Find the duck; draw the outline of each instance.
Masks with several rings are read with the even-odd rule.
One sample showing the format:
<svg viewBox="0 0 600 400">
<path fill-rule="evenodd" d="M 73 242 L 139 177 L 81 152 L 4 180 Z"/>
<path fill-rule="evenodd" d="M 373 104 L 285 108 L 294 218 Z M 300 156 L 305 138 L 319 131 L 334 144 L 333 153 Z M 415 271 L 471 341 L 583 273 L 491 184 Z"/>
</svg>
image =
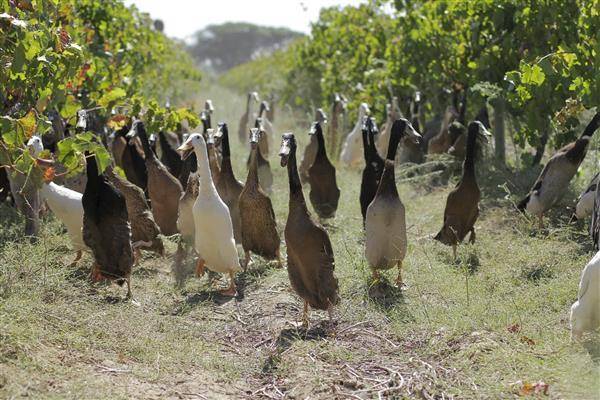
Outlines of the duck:
<svg viewBox="0 0 600 400">
<path fill-rule="evenodd" d="M 454 121 L 449 127 L 449 132 L 451 139 L 452 145 L 448 150 L 448 154 L 452 155 L 458 159 L 464 159 L 466 151 L 466 136 L 467 129 L 460 121 Z M 489 116 L 485 104 L 480 110 L 475 119 L 481 122 L 487 130 L 490 129 Z M 483 147 L 478 145 L 477 148 L 477 159 L 481 159 L 483 156 Z M 479 137 L 483 139 L 486 143 L 488 138 L 480 135 Z"/>
<path fill-rule="evenodd" d="M 343 116 L 346 111 L 347 101 L 345 97 L 337 93 L 336 93 L 333 100 L 331 112 L 331 121 L 328 127 L 328 135 L 332 151 L 332 155 L 336 160 L 339 155 L 339 147 L 338 140 L 340 132 L 340 118 L 342 118 L 341 124 L 343 127 Z M 321 122 L 318 117 L 315 120 Z M 326 122 L 323 120 L 322 125 Z M 305 177 L 308 179 L 308 176 Z"/>
<path fill-rule="evenodd" d="M 134 250 L 134 265 L 140 257 L 142 248 L 153 252 L 164 257 L 165 251 L 160 229 L 155 221 L 143 191 L 138 187 L 120 176 L 116 173 L 113 167 L 109 166 L 105 173 L 108 180 L 124 196 L 132 233 L 132 247 Z"/>
<path fill-rule="evenodd" d="M 274 134 L 274 128 L 272 122 L 268 118 L 268 113 L 270 109 L 270 104 L 266 101 L 261 101 L 258 114 L 258 118 L 261 118 L 263 128 L 263 132 L 260 136 L 260 141 L 259 145 L 261 153 L 263 157 L 268 158 L 270 154 L 271 141 Z"/>
<path fill-rule="evenodd" d="M 268 119 L 271 123 L 275 122 L 275 111 L 276 97 L 274 93 L 271 93 L 268 97 L 268 102 L 269 106 L 267 110 L 266 111 L 266 119 Z"/>
<path fill-rule="evenodd" d="M 375 136 L 378 132 L 376 124 L 373 118 L 369 117 L 365 117 L 365 119 L 362 130 L 365 167 L 363 170 L 359 197 L 362 217 L 364 228 L 367 209 L 375 196 L 378 189 L 380 180 L 384 169 L 385 162 L 380 156 L 375 146 Z"/>
<path fill-rule="evenodd" d="M 312 127 L 311 134 L 316 136 L 318 145 L 317 152 L 315 159 L 308 171 L 310 188 L 309 197 L 314 210 L 321 220 L 326 219 L 334 218 L 336 213 L 340 196 L 340 191 L 337 185 L 335 168 L 328 158 L 322 128 L 320 122 L 315 122 Z"/>
<path fill-rule="evenodd" d="M 440 154 L 447 153 L 456 138 L 452 136 L 452 132 L 448 131 L 451 125 L 457 119 L 464 127 L 464 113 L 466 110 L 466 102 L 463 102 L 464 106 L 460 108 L 458 99 L 459 93 L 456 89 L 453 93 L 453 104 L 448 106 L 446 108 L 439 132 L 435 136 L 430 138 L 428 142 L 427 153 L 430 154 Z"/>
<path fill-rule="evenodd" d="M 590 234 L 592 238 L 594 247 L 596 250 L 600 250 L 600 184 L 598 184 L 596 188 L 595 194 L 594 207 L 592 213 L 592 217 L 589 229 L 590 230 Z"/>
<path fill-rule="evenodd" d="M 6 170 L 6 168 L 0 168 L 0 203 L 4 202 L 8 197 L 10 193 L 10 184 Z"/>
<path fill-rule="evenodd" d="M 73 267 L 76 266 L 82 257 L 84 251 L 89 250 L 84 243 L 82 233 L 84 212 L 82 202 L 82 194 L 76 191 L 57 184 L 51 181 L 47 181 L 42 184 L 40 191 L 41 200 L 45 200 L 49 208 L 60 221 L 65 225 L 69 238 L 76 253 L 75 259 L 69 264 Z M 33 135 L 27 143 L 27 147 L 32 151 L 33 155 L 37 157 L 44 149 L 43 140 L 38 136 Z M 53 161 L 49 161 L 45 167 L 50 167 L 54 165 Z"/>
<path fill-rule="evenodd" d="M 421 137 L 405 118 L 395 120 L 392 126 L 387 154 L 383 170 L 375 196 L 366 209 L 365 230 L 366 234 L 365 255 L 373 274 L 374 280 L 379 280 L 379 270 L 392 268 L 397 265 L 398 271 L 396 283 L 400 288 L 404 285 L 402 277 L 402 264 L 407 252 L 407 239 L 405 213 L 405 208 L 399 197 L 395 181 L 395 173 L 394 166 L 398 145 L 404 136 L 408 136 L 411 140 L 417 144 Z"/>
<path fill-rule="evenodd" d="M 361 103 L 358 110 L 358 119 L 352 131 L 347 135 L 343 145 L 340 158 L 344 166 L 351 168 L 356 168 L 361 164 L 360 148 L 363 117 L 371 113 L 367 103 Z"/>
<path fill-rule="evenodd" d="M 177 225 L 178 230 L 184 243 L 188 245 L 194 246 L 194 242 L 195 228 L 193 214 L 193 206 L 197 198 L 199 191 L 199 179 L 197 173 L 191 173 L 188 178 L 188 182 L 186 183 L 186 187 L 180 198 Z"/>
<path fill-rule="evenodd" d="M 213 176 L 213 181 L 217 182 L 220 178 L 220 166 L 215 141 L 214 133 L 214 129 L 211 128 L 207 130 L 206 137 L 207 148 L 209 160 L 209 165 L 211 170 L 212 178 Z"/>
<path fill-rule="evenodd" d="M 474 226 L 479 215 L 480 190 L 477 183 L 475 170 L 476 146 L 478 136 L 487 130 L 480 121 L 473 121 L 468 125 L 467 142 L 467 150 L 463 165 L 463 170 L 461 179 L 457 185 L 450 193 L 447 198 L 444 214 L 443 226 L 439 232 L 435 237 L 436 240 L 446 245 L 452 246 L 454 259 L 456 259 L 456 255 L 457 245 L 463 241 L 466 235 L 470 232 L 469 243 L 474 243 L 476 238 Z"/>
<path fill-rule="evenodd" d="M 127 288 L 127 298 L 132 298 L 131 283 L 131 272 L 134 261 L 131 239 L 132 237 L 125 197 L 108 180 L 105 175 L 99 172 L 95 156 L 86 153 L 86 164 L 87 182 L 82 198 L 83 212 L 83 226 L 82 230 L 84 243 L 90 248 L 94 257 L 94 265 L 91 272 L 92 281 L 110 280 L 122 285 L 126 282 Z"/>
<path fill-rule="evenodd" d="M 394 122 L 398 119 L 403 117 L 400 107 L 398 103 L 398 96 L 392 96 L 391 102 L 386 104 L 386 120 L 382 127 L 378 140 L 377 144 L 378 150 L 381 158 L 386 157 L 388 151 L 388 147 L 391 134 L 391 129 Z"/>
<path fill-rule="evenodd" d="M 424 154 L 421 142 L 415 144 L 415 141 L 410 139 L 409 135 L 405 135 L 399 146 L 400 152 L 397 160 L 401 163 L 410 163 L 419 164 L 424 161 Z M 420 116 L 421 92 L 416 92 L 409 107 L 410 111 L 410 124 L 415 131 L 420 134 L 422 133 L 421 129 Z"/>
<path fill-rule="evenodd" d="M 118 167 L 123 168 L 123 158 L 124 154 L 127 149 L 128 142 L 125 136 L 129 130 L 129 126 L 125 126 L 119 129 L 112 133 L 109 146 L 115 163 Z"/>
<path fill-rule="evenodd" d="M 233 230 L 233 225 L 229 209 L 219 195 L 212 179 L 208 159 L 206 143 L 202 135 L 198 133 L 192 133 L 178 149 L 183 159 L 193 152 L 196 154 L 198 174 L 200 182 L 198 195 L 193 207 L 193 216 L 195 228 L 194 246 L 199 256 L 196 268 L 197 275 L 202 276 L 206 268 L 219 273 L 228 273 L 230 280 L 230 285 L 226 290 L 220 291 L 223 296 L 235 296 L 237 291 L 235 280 L 235 273 L 241 270 Z"/>
<path fill-rule="evenodd" d="M 249 92 L 247 96 L 246 107 L 245 111 L 240 119 L 238 131 L 238 136 L 241 143 L 243 144 L 247 143 L 247 133 L 250 128 L 249 123 L 255 120 L 256 116 L 253 112 L 252 109 L 253 102 L 258 103 L 260 100 L 257 92 Z"/>
<path fill-rule="evenodd" d="M 308 170 L 314 161 L 317 151 L 318 146 L 317 139 L 315 135 L 309 135 L 309 142 L 306 146 L 299 167 L 299 172 L 302 183 L 308 182 Z M 315 121 L 316 121 L 323 125 L 327 122 L 327 117 L 323 110 L 320 108 L 315 111 Z"/>
<path fill-rule="evenodd" d="M 217 188 L 218 193 L 229 209 L 232 221 L 235 239 L 236 243 L 241 244 L 241 220 L 239 206 L 239 198 L 244 186 L 241 182 L 236 179 L 231 163 L 230 144 L 229 140 L 228 127 L 226 123 L 220 123 L 214 136 L 220 139 L 222 150 L 222 157 L 220 167 L 220 179 L 215 183 Z"/>
<path fill-rule="evenodd" d="M 178 233 L 177 226 L 177 222 L 180 196 L 183 190 L 179 180 L 169 173 L 166 167 L 163 165 L 150 148 L 144 124 L 141 120 L 137 120 L 132 123 L 132 127 L 128 136 L 133 137 L 137 136 L 141 141 L 146 157 L 145 163 L 148 174 L 148 193 L 152 209 L 153 216 L 163 235 L 170 236 Z"/>
<path fill-rule="evenodd" d="M 528 213 L 537 217 L 539 222 L 539 227 L 543 228 L 543 216 L 556 202 L 562 198 L 571 180 L 586 156 L 590 141 L 593 135 L 600 125 L 600 112 L 597 112 L 584 130 L 580 138 L 557 151 L 550 159 L 543 169 L 530 191 L 525 198 L 518 203 L 517 207 L 519 211 Z"/>
<path fill-rule="evenodd" d="M 306 328 L 309 324 L 309 308 L 328 311 L 330 320 L 333 318 L 333 308 L 339 303 L 340 299 L 338 292 L 338 281 L 334 274 L 335 264 L 334 254 L 330 239 L 325 229 L 320 225 L 314 222 L 306 204 L 297 168 L 296 155 L 297 146 L 295 136 L 291 133 L 284 133 L 282 137 L 282 142 L 279 154 L 281 158 L 281 166 L 287 168 L 289 184 L 289 211 L 285 227 L 284 233 L 287 250 L 287 267 L 289 280 L 294 291 L 304 302 L 302 322 Z"/>
<path fill-rule="evenodd" d="M 596 189 L 598 185 L 600 178 L 600 171 L 592 179 L 584 191 L 580 195 L 577 200 L 575 211 L 572 217 L 572 220 L 580 220 L 585 218 L 591 215 L 594 208 L 594 204 L 596 195 Z"/>
<path fill-rule="evenodd" d="M 273 175 L 271 170 L 269 161 L 264 157 L 261 149 L 260 145 L 257 152 L 258 174 L 259 181 L 261 188 L 267 193 L 271 193 L 273 182 Z M 255 120 L 255 124 L 254 128 L 259 129 L 262 135 L 265 132 L 261 117 Z M 250 158 L 248 158 L 247 165 L 248 167 L 250 163 Z"/>
<path fill-rule="evenodd" d="M 577 341 L 583 338 L 584 334 L 588 333 L 592 333 L 600 327 L 600 251 L 598 251 L 584 268 L 581 275 L 579 286 L 577 299 L 571 307 L 570 318 L 571 340 Z"/>
<path fill-rule="evenodd" d="M 145 154 L 141 141 L 136 137 L 129 137 L 127 136 L 131 129 L 131 126 L 129 126 L 117 131 L 117 137 L 124 135 L 127 141 L 127 145 L 122 154 L 121 161 L 121 166 L 128 180 L 139 187 L 146 192 L 148 184 L 148 176 L 145 159 Z"/>
<path fill-rule="evenodd" d="M 245 184 L 239 198 L 239 206 L 241 221 L 242 246 L 245 253 L 244 269 L 249 265 L 251 252 L 269 260 L 277 260 L 281 267 L 280 252 L 280 240 L 273 208 L 271 200 L 260 187 L 258 177 L 258 156 L 261 131 L 257 128 L 251 128 L 250 141 L 251 146 L 249 170 Z"/>
</svg>

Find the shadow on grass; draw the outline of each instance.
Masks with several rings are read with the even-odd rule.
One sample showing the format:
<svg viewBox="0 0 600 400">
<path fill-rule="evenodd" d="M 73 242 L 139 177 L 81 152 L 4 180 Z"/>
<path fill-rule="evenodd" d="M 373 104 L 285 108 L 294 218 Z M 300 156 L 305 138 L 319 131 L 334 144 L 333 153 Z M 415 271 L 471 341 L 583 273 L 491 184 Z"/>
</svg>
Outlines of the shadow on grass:
<svg viewBox="0 0 600 400">
<path fill-rule="evenodd" d="M 268 261 L 261 259 L 256 259 L 247 268 L 247 269 L 238 274 L 236 278 L 236 283 L 238 294 L 236 297 L 237 302 L 245 299 L 245 291 L 248 286 L 256 282 L 261 278 L 268 275 L 269 273 L 278 268 L 276 261 Z"/>
<path fill-rule="evenodd" d="M 303 340 L 304 341 L 313 341 L 320 340 L 327 337 L 331 331 L 331 326 L 329 321 L 322 321 L 318 324 L 308 329 L 304 327 L 299 327 L 283 329 L 280 333 L 275 343 L 275 350 L 264 362 L 261 370 L 263 374 L 271 374 L 276 370 L 281 360 L 281 356 L 286 350 L 290 348 L 295 341 Z"/>
<path fill-rule="evenodd" d="M 397 287 L 396 285 L 392 285 L 386 278 L 382 278 L 378 281 L 373 283 L 368 287 L 367 294 L 368 298 L 384 310 L 388 310 L 398 305 L 402 306 L 406 306 L 402 288 Z"/>
<path fill-rule="evenodd" d="M 25 238 L 23 230 L 24 224 L 24 218 L 19 214 L 18 210 L 7 203 L 0 203 L 0 250 L 6 245 L 10 245 L 12 242 L 16 242 Z"/>
</svg>

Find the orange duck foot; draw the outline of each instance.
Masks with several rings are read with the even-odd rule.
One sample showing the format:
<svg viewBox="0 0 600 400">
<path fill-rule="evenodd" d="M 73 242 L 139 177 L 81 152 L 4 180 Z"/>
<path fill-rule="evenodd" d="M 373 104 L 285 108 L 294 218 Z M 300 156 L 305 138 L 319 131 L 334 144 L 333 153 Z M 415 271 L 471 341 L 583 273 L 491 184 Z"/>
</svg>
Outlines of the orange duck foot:
<svg viewBox="0 0 600 400">
<path fill-rule="evenodd" d="M 94 264 L 94 266 L 93 266 L 90 274 L 91 280 L 93 283 L 97 283 L 102 281 L 106 279 L 101 272 L 99 267 L 98 264 Z"/>
<path fill-rule="evenodd" d="M 204 275 L 205 271 L 205 260 L 201 258 L 199 258 L 196 267 L 196 275 L 197 277 L 201 277 Z"/>
</svg>

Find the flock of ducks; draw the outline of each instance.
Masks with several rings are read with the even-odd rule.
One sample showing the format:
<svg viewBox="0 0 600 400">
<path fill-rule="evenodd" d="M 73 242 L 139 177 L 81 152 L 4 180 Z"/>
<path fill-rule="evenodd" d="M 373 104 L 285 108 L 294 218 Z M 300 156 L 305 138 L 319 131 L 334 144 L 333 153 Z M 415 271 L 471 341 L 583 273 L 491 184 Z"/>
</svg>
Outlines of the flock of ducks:
<svg viewBox="0 0 600 400">
<path fill-rule="evenodd" d="M 106 143 L 114 158 L 113 164 L 101 173 L 94 155 L 86 153 L 86 181 L 83 193 L 52 182 L 45 182 L 40 193 L 50 209 L 64 224 L 77 254 L 72 264 L 77 264 L 85 250 L 91 252 L 94 260 L 90 275 L 93 281 L 108 280 L 127 285 L 127 296 L 131 297 L 131 272 L 143 250 L 165 255 L 163 236 L 181 235 L 176 255 L 185 258 L 192 251 L 197 255 L 196 274 L 202 277 L 206 269 L 229 276 L 229 286 L 220 292 L 226 296 L 236 296 L 235 274 L 250 266 L 253 254 L 283 267 L 280 236 L 270 196 L 273 177 L 268 159 L 273 147 L 272 108 L 254 92 L 248 94 L 246 110 L 240 121 L 239 139 L 248 145 L 247 177 L 244 183 L 237 180 L 232 167 L 228 126 L 224 122 L 212 129 L 213 102 L 208 101 L 201 115 L 202 131 L 182 136 L 165 132 L 148 134 L 142 120 L 133 120 L 130 125 L 113 133 Z M 461 180 L 447 197 L 442 228 L 433 239 L 452 247 L 455 259 L 458 245 L 469 235 L 469 242 L 474 242 L 481 194 L 476 177 L 479 141 L 489 136 L 486 118 L 471 121 L 465 128 L 464 111 L 466 99 L 440 120 L 441 131 L 435 135 L 420 132 L 419 113 L 420 95 L 411 100 L 409 120 L 402 117 L 395 97 L 388 106 L 388 116 L 381 134 L 365 103 L 359 106 L 357 122 L 342 144 L 341 163 L 350 168 L 363 165 L 359 201 L 365 235 L 365 257 L 376 281 L 382 270 L 398 268 L 396 284 L 403 288 L 402 265 L 407 249 L 405 208 L 397 191 L 395 173 L 398 158 L 422 155 L 423 146 L 432 152 L 449 151 L 464 157 Z M 310 139 L 298 163 L 296 137 L 291 133 L 282 134 L 279 154 L 281 166 L 287 169 L 289 188 L 288 214 L 284 232 L 289 280 L 292 288 L 304 302 L 303 323 L 307 325 L 310 308 L 331 312 L 340 299 L 333 251 L 325 222 L 335 217 L 340 198 L 335 169 L 327 154 L 326 137 L 323 127 L 327 120 L 324 110 L 318 109 L 310 131 Z M 600 113 L 596 113 L 578 140 L 559 150 L 546 165 L 527 196 L 517 205 L 520 210 L 538 217 L 541 225 L 545 214 L 560 198 L 585 157 L 591 137 L 600 125 Z M 578 301 L 573 305 L 571 318 L 573 335 L 578 337 L 600 325 L 600 256 L 599 252 L 583 271 Z M 587 190 L 581 195 L 573 218 L 581 219 L 592 213 L 591 233 L 597 247 L 600 233 L 600 187 L 597 174 Z M 345 107 L 343 98 L 335 96 L 328 140 L 334 140 L 330 132 L 338 127 L 338 119 Z M 28 143 L 31 152 L 37 157 L 44 148 L 43 139 L 34 135 Z M 309 185 L 309 200 L 317 218 L 312 218 L 303 191 L 303 183 Z M 44 169 L 54 165 L 54 161 L 37 158 Z M 242 245 L 244 256 L 240 263 L 237 245 Z"/>
</svg>

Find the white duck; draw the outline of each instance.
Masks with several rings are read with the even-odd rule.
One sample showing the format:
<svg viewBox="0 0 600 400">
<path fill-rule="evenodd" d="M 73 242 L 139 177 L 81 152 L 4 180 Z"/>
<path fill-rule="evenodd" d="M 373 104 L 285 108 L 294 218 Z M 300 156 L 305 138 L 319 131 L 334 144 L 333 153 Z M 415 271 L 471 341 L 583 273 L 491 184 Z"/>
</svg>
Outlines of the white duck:
<svg viewBox="0 0 600 400">
<path fill-rule="evenodd" d="M 572 305 L 570 318 L 571 332 L 571 336 L 572 340 L 577 340 L 581 338 L 584 333 L 589 333 L 594 331 L 600 327 L 600 250 L 586 266 L 582 273 L 579 285 L 578 296 L 578 300 Z"/>
<path fill-rule="evenodd" d="M 584 191 L 579 197 L 576 205 L 576 209 L 574 214 L 573 219 L 582 219 L 592 214 L 592 211 L 594 207 L 594 204 L 596 189 L 600 179 L 600 173 L 597 173 L 592 179 L 590 183 Z"/>
<path fill-rule="evenodd" d="M 51 210 L 61 222 L 65 225 L 75 251 L 77 252 L 76 257 L 71 265 L 75 266 L 82 256 L 82 252 L 87 249 L 83 241 L 82 229 L 83 225 L 83 215 L 82 194 L 62 186 L 50 182 L 43 184 L 40 192 L 42 197 L 47 203 Z M 43 151 L 43 146 L 42 139 L 37 136 L 33 136 L 27 143 L 33 154 L 37 156 Z"/>
<path fill-rule="evenodd" d="M 352 131 L 347 135 L 342 148 L 341 157 L 342 162 L 346 167 L 355 168 L 359 167 L 361 164 L 363 159 L 362 144 L 362 122 L 364 117 L 370 113 L 369 106 L 365 103 L 361 103 L 359 107 L 357 121 Z"/>
<path fill-rule="evenodd" d="M 188 157 L 193 150 L 196 154 L 200 184 L 198 195 L 193 207 L 193 214 L 195 229 L 195 248 L 199 255 L 196 273 L 201 276 L 204 272 L 205 266 L 213 271 L 221 273 L 228 273 L 230 277 L 230 287 L 220 293 L 224 295 L 235 296 L 236 290 L 234 274 L 241 270 L 233 232 L 233 227 L 229 209 L 219 196 L 211 176 L 206 143 L 201 134 L 193 132 L 178 149 L 184 159 Z"/>
</svg>

